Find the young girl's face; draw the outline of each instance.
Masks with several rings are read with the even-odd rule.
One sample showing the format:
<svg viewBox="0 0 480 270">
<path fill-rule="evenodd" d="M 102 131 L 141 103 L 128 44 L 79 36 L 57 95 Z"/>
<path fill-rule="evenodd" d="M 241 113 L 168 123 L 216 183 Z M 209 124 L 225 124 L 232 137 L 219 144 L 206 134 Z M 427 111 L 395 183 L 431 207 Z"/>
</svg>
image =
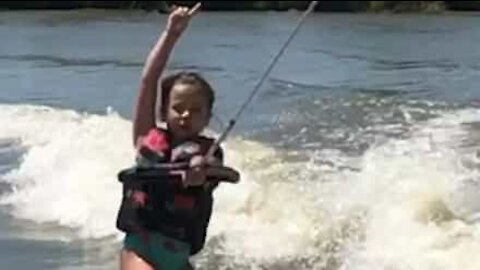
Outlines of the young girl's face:
<svg viewBox="0 0 480 270">
<path fill-rule="evenodd" d="M 188 84 L 177 83 L 172 88 L 170 93 L 166 113 L 167 111 L 166 120 L 170 131 L 176 140 L 185 140 L 190 139 L 198 135 L 208 124 L 210 116 L 210 112 L 209 103 L 207 98 L 202 90 L 192 85 Z"/>
</svg>

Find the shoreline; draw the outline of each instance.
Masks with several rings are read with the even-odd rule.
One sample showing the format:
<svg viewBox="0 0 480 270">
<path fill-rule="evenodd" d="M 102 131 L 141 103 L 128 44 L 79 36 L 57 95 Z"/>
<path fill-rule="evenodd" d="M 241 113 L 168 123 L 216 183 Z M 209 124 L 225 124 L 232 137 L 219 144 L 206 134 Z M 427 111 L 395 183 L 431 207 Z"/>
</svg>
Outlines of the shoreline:
<svg viewBox="0 0 480 270">
<path fill-rule="evenodd" d="M 315 9 L 315 12 L 363 13 L 430 13 L 459 12 L 471 12 L 480 11 L 480 1 L 320 1 Z M 40 2 L 36 1 L 5 1 L 0 3 L 0 11 L 23 10 L 60 10 L 93 9 L 142 10 L 149 12 L 154 12 L 167 13 L 169 6 L 174 3 L 180 5 L 192 5 L 196 1 L 44 1 Z M 201 10 L 214 12 L 229 11 L 275 11 L 304 10 L 308 5 L 310 1 L 239 1 L 235 2 L 219 1 L 202 1 L 203 6 Z"/>
</svg>

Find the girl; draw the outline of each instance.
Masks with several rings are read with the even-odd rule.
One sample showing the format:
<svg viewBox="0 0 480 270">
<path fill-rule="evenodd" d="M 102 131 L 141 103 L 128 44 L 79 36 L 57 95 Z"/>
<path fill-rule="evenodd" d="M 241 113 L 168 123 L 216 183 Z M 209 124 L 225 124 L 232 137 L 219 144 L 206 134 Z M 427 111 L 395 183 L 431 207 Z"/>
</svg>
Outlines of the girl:
<svg viewBox="0 0 480 270">
<path fill-rule="evenodd" d="M 213 199 L 212 194 L 218 183 L 206 180 L 212 179 L 212 173 L 207 173 L 208 165 L 223 164 L 223 155 L 220 146 L 212 158 L 205 158 L 206 153 L 214 141 L 200 134 L 210 121 L 214 99 L 214 90 L 199 74 L 182 72 L 165 78 L 161 84 L 161 101 L 160 108 L 161 120 L 167 124 L 165 129 L 157 127 L 156 122 L 157 83 L 163 72 L 175 44 L 188 25 L 189 21 L 198 11 L 200 7 L 199 3 L 192 8 L 177 7 L 170 13 L 166 27 L 147 58 L 140 83 L 138 96 L 134 112 L 133 127 L 134 144 L 137 149 L 138 157 L 137 161 L 145 165 L 149 162 L 167 162 L 187 160 L 189 165 L 182 178 L 183 187 L 173 186 L 155 187 L 143 185 L 131 186 L 124 190 L 124 199 L 135 213 L 129 216 L 122 207 L 116 225 L 126 232 L 120 264 L 122 270 L 145 270 L 158 269 L 169 270 L 192 269 L 187 259 L 191 255 L 197 253 L 203 246 L 212 209 Z M 238 181 L 238 175 L 234 173 L 226 177 Z M 137 222 L 129 220 L 138 217 Z"/>
</svg>

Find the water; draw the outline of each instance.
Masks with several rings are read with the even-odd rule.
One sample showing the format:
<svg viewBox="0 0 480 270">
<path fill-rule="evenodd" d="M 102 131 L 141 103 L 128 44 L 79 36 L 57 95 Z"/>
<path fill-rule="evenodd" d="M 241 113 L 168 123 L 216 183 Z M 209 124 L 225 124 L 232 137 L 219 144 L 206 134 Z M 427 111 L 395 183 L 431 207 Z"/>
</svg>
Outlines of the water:
<svg viewBox="0 0 480 270">
<path fill-rule="evenodd" d="M 266 269 L 385 270 L 479 269 L 480 233 L 480 197 L 478 144 L 480 124 L 478 105 L 480 76 L 480 23 L 477 14 L 415 15 L 312 14 L 225 144 L 227 163 L 242 171 L 242 182 L 237 185 L 223 185 L 216 193 L 216 205 L 205 250 L 193 259 L 197 269 Z M 133 162 L 133 150 L 130 145 L 132 105 L 143 60 L 166 20 L 163 15 L 121 11 L 115 12 L 85 10 L 62 12 L 3 12 L 0 16 L 0 82 L 0 117 L 3 123 L 0 129 L 0 256 L 3 269 L 117 269 L 121 235 L 114 226 L 121 188 L 115 174 Z M 216 87 L 218 99 L 210 129 L 218 133 L 249 93 L 299 17 L 298 12 L 272 13 L 201 13 L 176 48 L 168 72 L 186 69 L 200 72 Z"/>
</svg>

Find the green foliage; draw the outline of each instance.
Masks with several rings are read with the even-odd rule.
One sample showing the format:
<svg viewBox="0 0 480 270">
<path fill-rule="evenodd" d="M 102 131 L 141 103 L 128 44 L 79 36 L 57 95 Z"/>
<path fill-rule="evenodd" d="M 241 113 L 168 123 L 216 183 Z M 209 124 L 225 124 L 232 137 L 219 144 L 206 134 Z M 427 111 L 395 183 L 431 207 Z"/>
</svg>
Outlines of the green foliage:
<svg viewBox="0 0 480 270">
<path fill-rule="evenodd" d="M 447 8 L 451 10 L 468 11 L 479 11 L 480 9 L 480 1 L 445 1 Z"/>
<path fill-rule="evenodd" d="M 418 11 L 429 12 L 439 12 L 445 10 L 445 1 L 369 1 L 369 10 L 377 12 L 380 11 L 403 12 L 414 12 Z"/>
</svg>

